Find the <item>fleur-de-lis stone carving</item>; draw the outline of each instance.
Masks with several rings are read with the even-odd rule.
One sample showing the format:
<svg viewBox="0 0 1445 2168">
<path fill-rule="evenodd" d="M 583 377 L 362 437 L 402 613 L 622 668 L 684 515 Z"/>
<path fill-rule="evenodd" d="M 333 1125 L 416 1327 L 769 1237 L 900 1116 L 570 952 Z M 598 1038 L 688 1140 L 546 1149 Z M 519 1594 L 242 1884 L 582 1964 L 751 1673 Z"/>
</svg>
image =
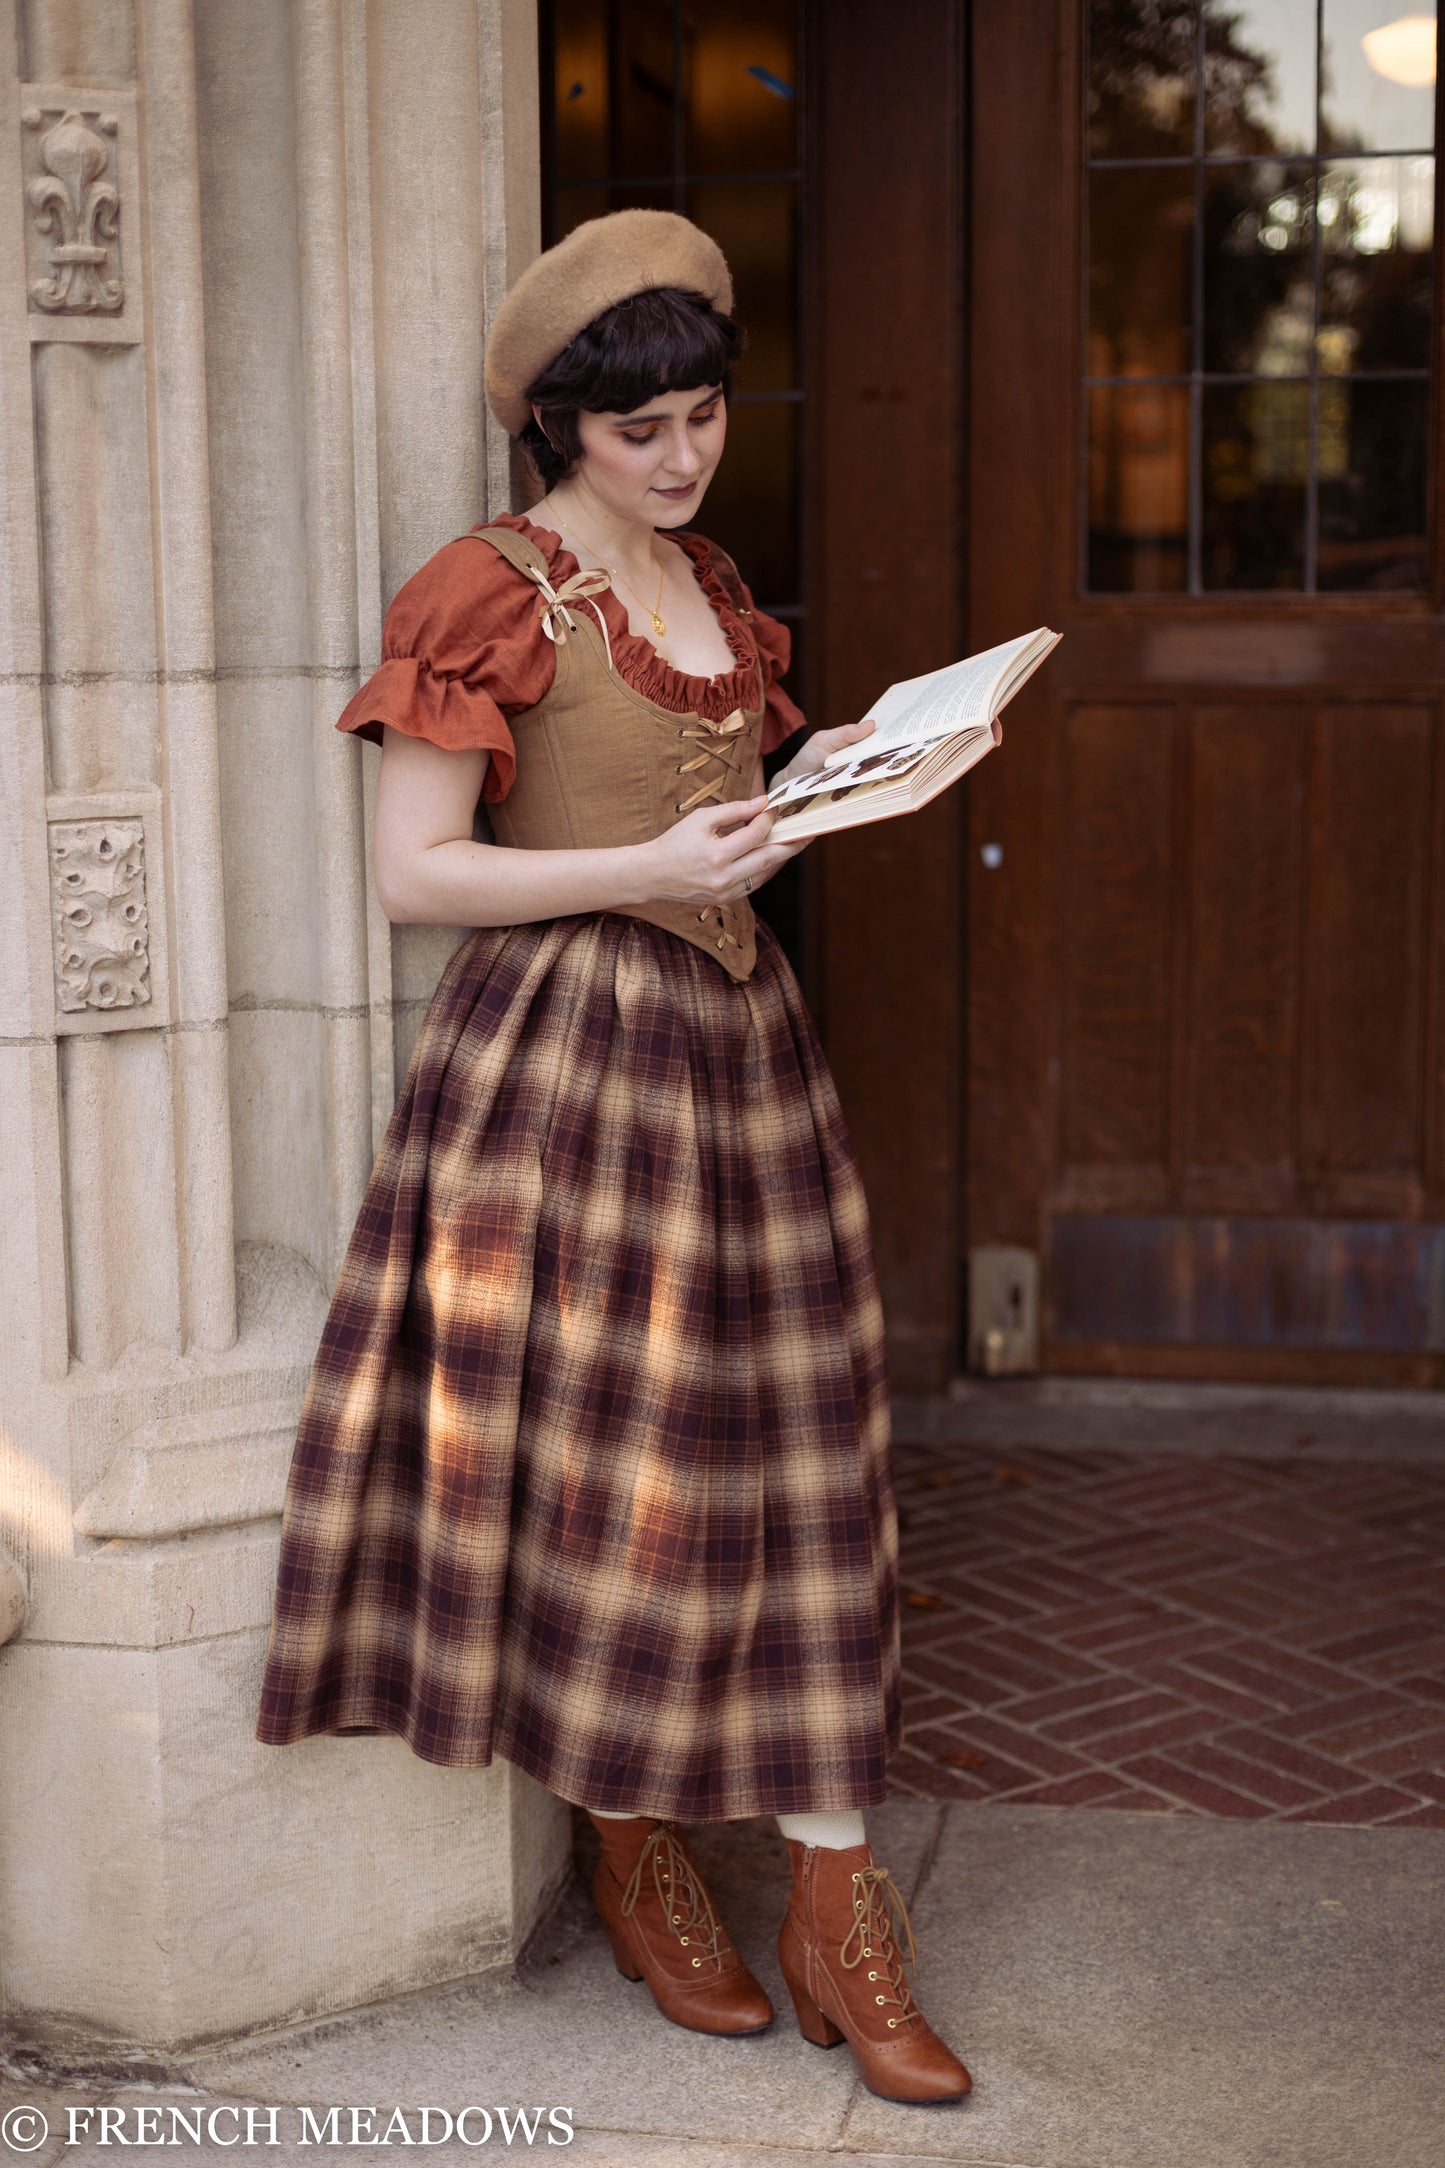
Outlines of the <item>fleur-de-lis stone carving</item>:
<svg viewBox="0 0 1445 2168">
<path fill-rule="evenodd" d="M 40 155 L 45 171 L 29 182 L 26 192 L 38 232 L 53 239 L 46 253 L 52 275 L 32 281 L 29 290 L 34 305 L 47 312 L 85 313 L 120 310 L 124 297 L 117 246 L 120 193 L 111 177 L 111 148 L 106 138 L 115 136 L 118 121 L 112 115 L 99 115 L 97 127 L 79 110 L 66 110 L 40 141 Z M 44 116 L 34 109 L 23 115 L 27 126 L 38 130 Z M 113 275 L 105 275 L 114 251 L 116 258 Z"/>
</svg>

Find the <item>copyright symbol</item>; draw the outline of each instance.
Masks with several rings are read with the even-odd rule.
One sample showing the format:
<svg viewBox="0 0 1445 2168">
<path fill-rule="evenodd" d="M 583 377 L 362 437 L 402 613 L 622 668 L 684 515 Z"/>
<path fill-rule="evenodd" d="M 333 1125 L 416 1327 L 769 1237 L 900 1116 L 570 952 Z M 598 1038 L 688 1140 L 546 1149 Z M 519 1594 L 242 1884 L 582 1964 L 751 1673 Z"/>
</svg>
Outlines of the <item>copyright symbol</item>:
<svg viewBox="0 0 1445 2168">
<path fill-rule="evenodd" d="M 8 2110 L 0 2121 L 0 2138 L 10 2150 L 17 2152 L 33 2152 L 44 2143 L 48 2135 L 48 2118 L 37 2108 L 26 2105 L 17 2105 Z"/>
</svg>

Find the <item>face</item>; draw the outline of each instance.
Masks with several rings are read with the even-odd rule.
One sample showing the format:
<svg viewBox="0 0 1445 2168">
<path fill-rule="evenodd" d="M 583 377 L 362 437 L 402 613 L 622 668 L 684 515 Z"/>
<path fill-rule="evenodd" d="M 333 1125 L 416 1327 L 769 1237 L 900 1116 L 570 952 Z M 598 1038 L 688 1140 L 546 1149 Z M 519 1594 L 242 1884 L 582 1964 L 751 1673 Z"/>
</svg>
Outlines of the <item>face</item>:
<svg viewBox="0 0 1445 2168">
<path fill-rule="evenodd" d="M 662 393 L 628 414 L 580 413 L 577 424 L 584 457 L 570 478 L 615 517 L 661 529 L 686 523 L 695 516 L 720 458 L 726 436 L 726 406 L 720 386 Z"/>
</svg>

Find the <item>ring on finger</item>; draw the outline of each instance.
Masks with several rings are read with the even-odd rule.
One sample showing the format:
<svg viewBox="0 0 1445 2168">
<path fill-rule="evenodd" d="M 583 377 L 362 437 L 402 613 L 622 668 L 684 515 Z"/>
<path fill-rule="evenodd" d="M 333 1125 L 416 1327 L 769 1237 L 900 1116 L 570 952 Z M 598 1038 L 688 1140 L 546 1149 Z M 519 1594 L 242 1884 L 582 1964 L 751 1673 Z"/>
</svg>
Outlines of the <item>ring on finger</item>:
<svg viewBox="0 0 1445 2168">
<path fill-rule="evenodd" d="M 744 891 L 750 893 L 752 889 L 753 884 L 751 876 L 744 877 Z"/>
</svg>

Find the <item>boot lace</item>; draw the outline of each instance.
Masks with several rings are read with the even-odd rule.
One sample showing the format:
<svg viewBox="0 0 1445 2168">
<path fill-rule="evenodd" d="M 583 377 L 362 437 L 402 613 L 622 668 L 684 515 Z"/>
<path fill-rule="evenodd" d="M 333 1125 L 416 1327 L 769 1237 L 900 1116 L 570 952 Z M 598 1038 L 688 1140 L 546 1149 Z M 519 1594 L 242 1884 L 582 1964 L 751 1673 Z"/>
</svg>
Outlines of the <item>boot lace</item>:
<svg viewBox="0 0 1445 2168">
<path fill-rule="evenodd" d="M 908 1962 L 916 1961 L 916 1945 L 904 1900 L 886 1867 L 874 1865 L 853 1873 L 855 1921 L 840 1945 L 840 1962 L 848 1969 L 855 1967 L 866 1957 L 877 1958 L 886 1968 L 881 1972 L 869 1969 L 868 1979 L 885 1984 L 888 1992 L 874 1997 L 879 2004 L 894 2003 L 900 2014 L 888 2018 L 889 2029 L 922 2015 L 914 2001 L 904 1969 L 904 1957 L 895 1940 L 895 1924 L 902 1929 Z M 858 1946 L 851 1957 L 847 1951 L 856 1936 Z"/>
<path fill-rule="evenodd" d="M 698 1947 L 691 1963 L 697 1968 L 710 1958 L 719 1968 L 729 1943 L 695 1863 L 691 1860 L 675 1824 L 661 1820 L 639 1854 L 619 1906 L 624 1917 L 631 1914 L 641 1894 L 643 1875 L 649 1861 L 652 1865 L 654 1886 L 671 1930 L 683 1946 Z"/>
</svg>

